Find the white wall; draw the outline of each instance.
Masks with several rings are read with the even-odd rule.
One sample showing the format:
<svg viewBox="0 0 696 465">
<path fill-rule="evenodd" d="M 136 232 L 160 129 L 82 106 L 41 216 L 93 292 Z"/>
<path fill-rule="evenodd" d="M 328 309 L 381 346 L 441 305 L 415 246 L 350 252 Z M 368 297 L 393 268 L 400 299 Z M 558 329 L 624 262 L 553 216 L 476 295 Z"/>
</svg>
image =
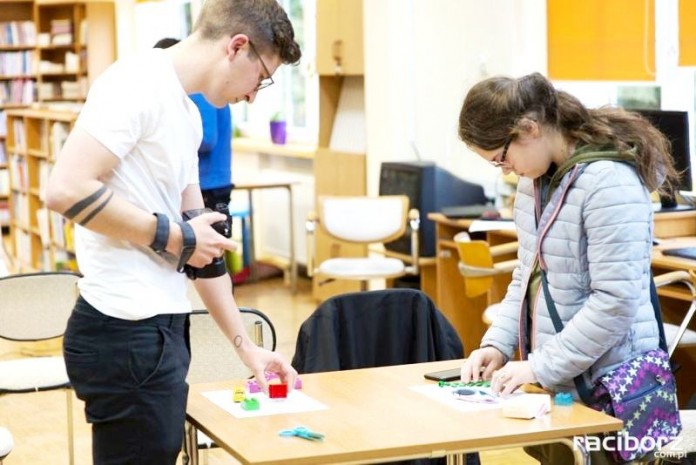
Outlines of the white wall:
<svg viewBox="0 0 696 465">
<path fill-rule="evenodd" d="M 499 184 L 500 170 L 493 168 L 466 149 L 457 136 L 458 114 L 464 95 L 475 82 L 495 74 L 517 76 L 536 71 L 546 74 L 546 0 L 364 0 L 366 142 L 368 158 L 368 193 L 376 194 L 380 162 L 415 159 L 414 145 L 423 159 L 433 161 L 466 179 L 482 184 L 490 197 L 495 196 L 495 186 Z M 694 68 L 678 68 L 677 63 L 677 1 L 657 2 L 657 83 L 662 86 L 663 108 L 694 111 Z M 306 212 L 312 208 L 313 175 L 311 162 L 260 155 L 234 154 L 234 178 L 275 178 L 296 179 L 301 183 L 296 187 L 295 230 L 296 250 L 301 263 L 305 258 L 303 227 Z M 288 255 L 284 192 L 258 193 L 257 254 Z M 135 0 L 117 0 L 118 55 L 132 53 L 136 47 L 134 26 L 136 10 Z M 616 83 L 558 82 L 559 86 L 576 94 L 587 104 L 593 106 L 615 102 Z M 194 0 L 193 4 L 194 18 L 201 1 Z"/>
<path fill-rule="evenodd" d="M 493 196 L 495 183 L 500 171 L 493 168 L 467 150 L 457 136 L 458 115 L 464 95 L 475 82 L 494 74 L 520 75 L 534 71 L 546 73 L 546 13 L 544 0 L 489 0 L 485 2 L 474 0 L 373 0 L 364 2 L 365 46 L 365 80 L 368 166 L 368 191 L 376 194 L 378 187 L 379 166 L 382 161 L 415 160 L 414 144 L 423 160 L 432 160 L 463 178 L 483 184 L 489 196 Z"/>
</svg>

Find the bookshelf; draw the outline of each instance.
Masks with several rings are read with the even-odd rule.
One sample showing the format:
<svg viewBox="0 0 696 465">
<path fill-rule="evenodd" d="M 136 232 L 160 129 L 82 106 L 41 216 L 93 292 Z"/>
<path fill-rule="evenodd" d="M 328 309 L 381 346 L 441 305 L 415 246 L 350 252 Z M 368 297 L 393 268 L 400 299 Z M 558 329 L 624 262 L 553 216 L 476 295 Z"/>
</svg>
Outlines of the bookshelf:
<svg viewBox="0 0 696 465">
<path fill-rule="evenodd" d="M 113 1 L 31 0 L 0 0 L 0 227 L 7 227 L 9 219 L 9 173 L 5 111 L 40 104 L 52 104 L 56 102 L 80 102 L 84 101 L 90 82 L 110 64 L 115 60 L 116 53 L 115 10 Z"/>
<path fill-rule="evenodd" d="M 9 180 L 9 201 L 10 247 L 21 272 L 32 271 L 66 269 L 77 269 L 74 254 L 72 223 L 66 222 L 62 216 L 54 212 L 50 212 L 45 206 L 45 192 L 49 174 L 63 144 L 77 117 L 77 112 L 34 109 L 16 109 L 7 111 L 7 145 Z"/>
</svg>

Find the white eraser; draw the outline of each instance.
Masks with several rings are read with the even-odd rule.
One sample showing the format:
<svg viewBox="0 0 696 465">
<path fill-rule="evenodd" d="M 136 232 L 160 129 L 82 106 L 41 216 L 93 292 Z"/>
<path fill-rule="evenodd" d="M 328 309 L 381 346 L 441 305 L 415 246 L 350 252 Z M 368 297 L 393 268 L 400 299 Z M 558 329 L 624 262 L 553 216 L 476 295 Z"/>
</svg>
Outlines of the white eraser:
<svg viewBox="0 0 696 465">
<path fill-rule="evenodd" d="M 530 419 L 540 417 L 550 412 L 551 408 L 551 398 L 549 394 L 538 394 L 524 393 L 519 395 L 514 395 L 507 399 L 503 400 L 502 407 L 502 414 L 506 417 L 513 418 Z"/>
</svg>

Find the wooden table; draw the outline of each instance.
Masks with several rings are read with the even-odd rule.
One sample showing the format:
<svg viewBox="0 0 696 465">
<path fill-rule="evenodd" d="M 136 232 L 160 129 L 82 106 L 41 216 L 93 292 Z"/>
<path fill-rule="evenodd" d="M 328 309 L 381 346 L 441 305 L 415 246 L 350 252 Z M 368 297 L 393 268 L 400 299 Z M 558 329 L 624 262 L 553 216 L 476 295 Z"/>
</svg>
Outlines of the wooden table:
<svg viewBox="0 0 696 465">
<path fill-rule="evenodd" d="M 283 465 L 369 463 L 416 458 L 440 457 L 478 450 L 516 447 L 553 442 L 579 435 L 591 435 L 621 429 L 621 421 L 578 404 L 567 407 L 555 407 L 551 414 L 532 420 L 502 418 L 500 409 L 462 413 L 409 388 L 428 382 L 422 377 L 425 372 L 461 366 L 462 360 L 302 375 L 303 392 L 328 406 L 326 410 L 245 418 L 237 418 L 215 405 L 201 394 L 208 391 L 232 388 L 239 383 L 230 382 L 192 385 L 187 410 L 188 427 L 187 438 L 195 438 L 197 427 L 244 465 Z M 312 442 L 296 438 L 278 437 L 278 431 L 300 425 L 326 435 L 324 442 Z M 576 450 L 576 459 L 582 463 L 582 454 Z M 196 464 L 197 454 L 193 454 L 191 464 Z"/>
</svg>

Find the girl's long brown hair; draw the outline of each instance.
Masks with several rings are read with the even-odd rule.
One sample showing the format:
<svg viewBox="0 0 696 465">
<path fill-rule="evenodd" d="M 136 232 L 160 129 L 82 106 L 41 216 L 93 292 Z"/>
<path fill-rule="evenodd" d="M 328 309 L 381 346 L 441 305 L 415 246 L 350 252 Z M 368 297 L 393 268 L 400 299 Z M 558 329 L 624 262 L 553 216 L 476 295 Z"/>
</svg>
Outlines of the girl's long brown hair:
<svg viewBox="0 0 696 465">
<path fill-rule="evenodd" d="M 636 169 L 645 186 L 652 192 L 670 193 L 677 183 L 680 175 L 674 167 L 668 139 L 648 121 L 639 114 L 614 107 L 604 107 L 596 109 L 588 109 L 575 97 L 564 91 L 556 90 L 550 81 L 537 72 L 517 79 L 500 76 L 489 78 L 474 85 L 465 98 L 459 116 L 459 136 L 463 142 L 489 151 L 501 147 L 510 137 L 520 133 L 519 122 L 522 117 L 533 119 L 542 125 L 555 128 L 567 138 L 581 144 L 602 147 L 611 146 L 621 153 L 636 148 L 635 163 Z"/>
</svg>

